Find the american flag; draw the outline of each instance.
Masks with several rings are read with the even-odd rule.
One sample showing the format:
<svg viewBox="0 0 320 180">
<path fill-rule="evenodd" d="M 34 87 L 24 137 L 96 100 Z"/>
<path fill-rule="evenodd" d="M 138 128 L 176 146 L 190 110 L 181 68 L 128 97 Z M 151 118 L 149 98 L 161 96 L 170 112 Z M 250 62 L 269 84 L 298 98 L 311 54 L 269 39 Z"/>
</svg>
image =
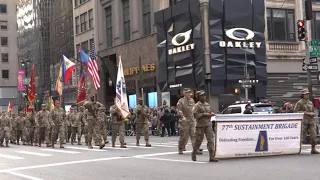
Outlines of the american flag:
<svg viewBox="0 0 320 180">
<path fill-rule="evenodd" d="M 93 80 L 93 81 L 95 88 L 96 89 L 100 88 L 100 78 L 98 72 L 98 66 L 96 58 L 95 49 L 95 44 L 93 39 L 91 45 L 90 58 L 88 64 L 88 71 Z"/>
</svg>

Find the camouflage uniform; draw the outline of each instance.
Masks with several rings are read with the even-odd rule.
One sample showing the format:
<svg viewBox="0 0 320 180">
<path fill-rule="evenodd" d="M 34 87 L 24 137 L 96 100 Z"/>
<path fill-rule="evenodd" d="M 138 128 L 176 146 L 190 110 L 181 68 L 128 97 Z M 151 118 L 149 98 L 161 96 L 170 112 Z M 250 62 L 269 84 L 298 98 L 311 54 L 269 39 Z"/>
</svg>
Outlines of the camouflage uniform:
<svg viewBox="0 0 320 180">
<path fill-rule="evenodd" d="M 144 135 L 146 143 L 146 146 L 149 147 L 152 145 L 150 144 L 149 143 L 149 128 L 148 124 L 149 112 L 148 107 L 143 104 L 143 99 L 141 98 L 139 98 L 139 103 L 136 108 L 136 118 L 135 122 L 136 126 L 136 145 L 139 146 L 139 141 L 142 134 Z"/>
<path fill-rule="evenodd" d="M 193 146 L 194 145 L 195 139 L 195 121 L 193 115 L 192 110 L 194 107 L 195 103 L 193 99 L 182 98 L 178 100 L 177 106 L 177 110 L 179 118 L 179 134 L 180 136 L 178 148 L 179 148 L 179 154 L 182 154 L 188 141 L 190 135 L 190 137 L 191 141 Z M 189 93 L 192 91 L 188 88 L 184 88 L 184 93 Z"/>
<path fill-rule="evenodd" d="M 63 144 L 65 141 L 65 118 L 66 118 L 64 109 L 63 108 L 59 108 L 55 107 L 55 109 L 54 107 L 50 113 L 50 117 L 53 124 L 52 128 L 52 132 L 51 139 L 52 144 L 51 145 L 53 149 L 54 147 L 54 143 L 57 139 L 59 137 L 60 144 L 60 148 L 64 148 L 63 145 Z"/>
<path fill-rule="evenodd" d="M 22 136 L 23 145 L 30 145 L 31 140 L 30 137 L 31 137 L 30 134 L 31 136 L 32 125 L 31 121 L 28 118 L 24 117 L 22 119 L 22 125 L 23 129 Z"/>
<path fill-rule="evenodd" d="M 120 147 L 124 148 L 126 147 L 124 143 L 124 134 L 123 130 L 124 126 L 124 121 L 119 112 L 118 111 L 118 107 L 117 109 L 116 105 L 114 105 L 110 107 L 110 113 L 112 121 L 112 146 L 115 147 L 116 137 L 117 139 L 117 135 L 119 132 L 119 140 L 121 145 Z"/>
<path fill-rule="evenodd" d="M 316 131 L 317 123 L 315 118 L 314 108 L 313 104 L 310 100 L 306 98 L 302 98 L 297 102 L 295 106 L 294 111 L 300 113 L 304 113 L 303 119 L 302 130 L 302 140 L 306 140 L 304 139 L 306 138 L 308 131 L 310 135 L 310 139 L 312 147 L 311 153 L 314 154 L 319 154 L 319 153 L 315 148 L 315 147 L 317 143 L 317 138 Z M 309 93 L 307 89 L 303 89 L 302 91 L 302 95 L 310 94 Z"/>
<path fill-rule="evenodd" d="M 16 129 L 17 127 L 16 131 L 17 143 L 19 145 L 20 138 L 23 142 L 23 135 L 22 137 L 23 133 L 23 126 L 24 128 L 23 124 L 25 120 L 24 121 L 25 117 L 24 119 L 22 112 L 16 119 Z"/>
<path fill-rule="evenodd" d="M 76 134 L 78 138 L 78 145 L 81 145 L 81 119 L 78 118 L 77 113 L 78 112 L 73 112 L 71 113 L 70 114 L 70 122 L 72 130 L 71 142 L 72 146 L 75 139 L 76 139 Z"/>
<path fill-rule="evenodd" d="M 215 162 L 217 161 L 214 157 L 214 136 L 212 126 L 211 118 L 213 115 L 213 113 L 209 104 L 204 100 L 204 102 L 202 102 L 198 101 L 195 105 L 193 109 L 193 113 L 196 120 L 196 124 L 195 141 L 193 146 L 192 159 L 194 161 L 196 161 L 196 154 L 201 145 L 205 134 L 207 141 L 207 146 L 209 153 L 209 157 L 210 155 L 209 161 Z M 204 96 L 206 92 L 202 91 L 198 91 L 197 93 L 198 97 L 200 96 Z M 202 97 L 200 98 L 204 98 L 206 97 Z"/>
<path fill-rule="evenodd" d="M 17 127 L 15 114 L 11 114 L 10 118 L 9 116 L 10 119 L 12 128 L 10 133 L 10 137 L 11 143 L 17 144 L 16 143 L 17 135 L 16 130 L 17 132 Z"/>
<path fill-rule="evenodd" d="M 38 129 L 35 122 L 35 114 L 32 110 L 32 112 L 27 113 L 27 120 L 29 120 L 31 124 L 31 127 L 29 136 L 31 144 L 31 146 L 36 145 L 38 141 Z"/>
<path fill-rule="evenodd" d="M 7 115 L 3 116 L 1 114 L 0 121 L 0 146 L 3 146 L 4 138 L 5 140 L 6 146 L 9 147 L 8 142 L 9 144 L 10 136 L 10 132 L 12 127 L 11 126 L 10 118 Z M 5 113 L 4 111 L 3 113 Z"/>
<path fill-rule="evenodd" d="M 49 146 L 50 148 L 50 136 L 49 138 L 50 131 L 50 127 L 54 124 L 52 124 L 50 116 L 50 112 L 46 110 L 41 110 L 36 114 L 35 119 L 36 124 L 39 129 L 38 140 L 38 146 L 41 147 L 41 143 L 44 138 L 48 148 Z M 46 107 L 46 105 L 44 104 L 42 104 L 42 107 Z"/>
<path fill-rule="evenodd" d="M 88 148 L 90 149 L 94 148 L 92 146 L 92 139 L 96 139 L 98 141 L 95 143 L 99 144 L 101 150 L 105 145 L 105 144 L 101 142 L 101 136 L 100 136 L 96 133 L 97 129 L 96 126 L 98 122 L 97 117 L 97 110 L 102 106 L 104 106 L 100 103 L 95 101 L 94 102 L 90 102 L 86 101 L 84 104 L 85 109 L 86 107 L 85 116 L 85 120 L 88 126 Z"/>
<path fill-rule="evenodd" d="M 72 131 L 71 128 L 71 112 L 67 114 L 66 117 L 65 132 L 66 142 L 69 143 L 70 141 Z"/>
<path fill-rule="evenodd" d="M 80 110 L 77 114 L 77 117 L 81 123 L 81 132 L 80 139 L 81 141 L 81 136 L 84 135 L 86 146 L 89 144 L 87 144 L 88 134 L 88 130 L 85 124 L 84 113 L 84 107 L 82 106 L 80 106 Z"/>
<path fill-rule="evenodd" d="M 98 117 L 97 116 L 98 120 L 98 127 L 96 128 L 100 129 L 100 134 L 102 137 L 106 145 L 108 143 L 107 138 L 107 119 L 106 110 L 104 106 L 99 108 Z"/>
</svg>

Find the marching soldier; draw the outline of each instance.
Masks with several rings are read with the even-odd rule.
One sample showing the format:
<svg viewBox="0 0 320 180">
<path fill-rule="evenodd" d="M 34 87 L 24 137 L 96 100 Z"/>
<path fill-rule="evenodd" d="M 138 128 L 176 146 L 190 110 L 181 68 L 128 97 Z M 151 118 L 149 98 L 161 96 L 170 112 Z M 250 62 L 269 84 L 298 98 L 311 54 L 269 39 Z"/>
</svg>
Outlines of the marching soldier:
<svg viewBox="0 0 320 180">
<path fill-rule="evenodd" d="M 195 136 L 196 134 L 194 145 L 193 147 L 192 158 L 193 161 L 196 161 L 196 156 L 197 152 L 200 147 L 202 142 L 203 142 L 204 135 L 206 135 L 207 141 L 207 146 L 209 153 L 209 161 L 212 162 L 218 162 L 218 159 L 215 159 L 214 154 L 214 145 L 213 138 L 214 138 L 212 126 L 211 117 L 215 115 L 211 110 L 211 109 L 210 105 L 206 102 L 206 97 L 205 92 L 202 90 L 197 92 L 197 97 L 198 95 L 199 100 L 195 105 L 193 109 L 193 113 L 195 118 L 196 118 L 196 129 Z"/>
<path fill-rule="evenodd" d="M 29 133 L 30 133 L 29 136 L 30 141 L 31 145 L 31 146 L 35 145 L 35 147 L 38 139 L 37 136 L 38 136 L 38 132 L 35 121 L 35 116 L 34 107 L 32 106 L 28 108 L 32 111 L 27 113 L 27 120 L 30 122 L 31 126 Z"/>
<path fill-rule="evenodd" d="M 107 121 L 106 108 L 103 106 L 99 108 L 98 115 L 98 128 L 100 129 L 100 133 L 105 143 L 106 144 L 110 142 L 107 139 Z"/>
<path fill-rule="evenodd" d="M 97 143 L 99 144 L 100 149 L 102 149 L 105 145 L 106 144 L 101 142 L 101 137 L 96 137 L 99 135 L 95 134 L 95 131 L 97 131 L 96 125 L 98 122 L 97 117 L 98 113 L 98 109 L 102 106 L 103 106 L 102 104 L 96 101 L 93 94 L 91 94 L 90 97 L 90 101 L 91 102 L 87 101 L 84 103 L 84 107 L 86 108 L 85 114 L 86 120 L 86 122 L 88 126 L 88 147 L 89 149 L 93 149 L 92 144 L 92 138 L 95 139 L 97 139 Z"/>
<path fill-rule="evenodd" d="M 23 116 L 24 116 L 22 111 L 20 111 L 19 115 L 16 119 L 16 133 L 17 141 L 17 145 L 19 145 L 19 142 L 21 138 L 23 142 L 23 135 L 22 137 L 23 131 L 23 127 L 24 127 L 23 125 L 24 121 L 25 121 Z"/>
<path fill-rule="evenodd" d="M 72 132 L 71 127 L 71 116 L 73 109 L 71 106 L 70 111 L 66 116 L 66 119 L 65 124 L 66 122 L 65 127 L 65 131 L 66 143 L 69 143 L 70 141 L 71 136 Z"/>
<path fill-rule="evenodd" d="M 4 110 L 1 115 L 0 120 L 0 147 L 3 147 L 4 138 L 5 140 L 6 147 L 9 147 L 10 133 L 12 126 L 11 128 L 11 124 L 9 116 L 7 116 L 7 112 Z"/>
<path fill-rule="evenodd" d="M 81 105 L 79 109 L 81 110 L 77 113 L 78 122 L 79 120 L 81 123 L 81 128 L 80 141 L 80 145 L 79 142 L 78 143 L 80 146 L 81 144 L 81 136 L 84 135 L 86 146 L 88 146 L 87 142 L 88 136 L 87 138 L 88 134 L 88 131 L 86 125 L 85 127 L 84 111 L 84 107 L 82 106 Z"/>
<path fill-rule="evenodd" d="M 320 154 L 316 149 L 317 139 L 316 133 L 317 127 L 317 123 L 315 118 L 316 114 L 315 115 L 313 103 L 309 100 L 309 92 L 307 89 L 303 89 L 301 92 L 301 99 L 297 102 L 295 106 L 294 111 L 300 113 L 304 113 L 302 129 L 302 139 L 305 140 L 307 134 L 309 131 L 311 144 L 312 145 L 311 154 Z"/>
<path fill-rule="evenodd" d="M 124 141 L 124 131 L 123 133 L 124 125 L 124 120 L 121 115 L 121 114 L 118 109 L 116 105 L 116 99 L 114 99 L 114 106 L 113 104 L 110 108 L 110 112 L 112 123 L 112 147 L 115 147 L 116 137 L 117 139 L 117 135 L 119 132 L 119 140 L 121 145 L 120 148 L 126 148 Z"/>
<path fill-rule="evenodd" d="M 149 134 L 148 129 L 149 131 L 148 122 L 148 108 L 145 104 L 144 106 L 143 100 L 142 98 L 138 98 L 138 101 L 139 103 L 136 108 L 136 114 L 137 116 L 135 121 L 136 127 L 136 146 L 140 146 L 139 141 L 142 134 L 144 135 L 146 143 L 146 147 L 151 147 L 151 145 L 149 142 Z"/>
<path fill-rule="evenodd" d="M 52 127 L 51 144 L 52 148 L 56 147 L 54 146 L 55 142 L 59 136 L 60 145 L 60 148 L 64 148 L 63 143 L 64 145 L 65 139 L 65 119 L 66 117 L 64 109 L 60 107 L 60 103 L 57 99 L 55 102 L 55 106 L 50 113 L 51 122 L 53 123 Z"/>
<path fill-rule="evenodd" d="M 76 134 L 77 135 L 78 145 L 81 145 L 81 118 L 80 120 L 77 116 L 77 112 L 75 108 L 76 107 L 72 107 L 72 110 L 70 114 L 71 114 L 70 116 L 70 120 L 72 131 L 71 142 L 72 146 L 76 138 Z"/>
<path fill-rule="evenodd" d="M 49 111 L 47 110 L 47 106 L 46 104 L 42 104 L 41 106 L 42 110 L 37 113 L 35 117 L 35 121 L 38 128 L 39 128 L 38 141 L 38 146 L 41 147 L 41 143 L 44 138 L 45 140 L 47 148 L 48 147 L 50 147 L 50 138 L 49 136 L 50 132 L 50 128 L 52 125 L 52 124 Z"/>
<path fill-rule="evenodd" d="M 194 107 L 195 103 L 193 99 L 191 97 L 191 89 L 189 88 L 185 88 L 183 89 L 184 97 L 178 100 L 177 106 L 177 110 L 179 118 L 179 134 L 180 136 L 178 148 L 179 154 L 183 154 L 183 151 L 187 150 L 186 149 L 186 145 L 190 136 L 191 141 L 193 146 L 194 146 L 195 138 L 195 121 L 193 115 L 192 110 Z M 199 151 L 201 151 L 202 150 L 200 148 Z M 201 152 L 196 153 L 201 154 Z"/>
<path fill-rule="evenodd" d="M 26 114 L 23 114 L 22 123 L 23 128 L 22 137 L 23 145 L 32 145 L 30 144 L 31 142 L 31 136 L 32 124 L 30 120 L 28 120 L 30 119 L 26 117 Z"/>
<path fill-rule="evenodd" d="M 11 137 L 10 136 L 11 140 L 11 143 L 16 144 L 17 136 L 17 127 L 15 113 L 14 113 L 10 111 L 9 114 L 11 115 L 9 116 L 11 123 L 12 127 L 10 135 Z"/>
</svg>

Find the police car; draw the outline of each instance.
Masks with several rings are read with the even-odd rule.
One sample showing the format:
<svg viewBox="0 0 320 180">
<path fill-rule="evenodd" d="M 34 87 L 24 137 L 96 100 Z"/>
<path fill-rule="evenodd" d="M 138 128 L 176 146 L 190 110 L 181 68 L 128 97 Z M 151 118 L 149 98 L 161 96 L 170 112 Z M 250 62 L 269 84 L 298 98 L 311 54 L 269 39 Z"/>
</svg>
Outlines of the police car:
<svg viewBox="0 0 320 180">
<path fill-rule="evenodd" d="M 263 103 L 251 103 L 250 101 L 246 102 L 242 101 L 238 101 L 232 105 L 229 106 L 220 113 L 223 114 L 237 114 L 242 115 L 245 110 L 246 105 L 249 103 L 251 104 L 253 110 L 253 114 L 266 114 L 273 113 L 273 109 L 271 104 Z M 215 121 L 215 117 L 213 117 L 212 116 L 211 121 Z"/>
</svg>

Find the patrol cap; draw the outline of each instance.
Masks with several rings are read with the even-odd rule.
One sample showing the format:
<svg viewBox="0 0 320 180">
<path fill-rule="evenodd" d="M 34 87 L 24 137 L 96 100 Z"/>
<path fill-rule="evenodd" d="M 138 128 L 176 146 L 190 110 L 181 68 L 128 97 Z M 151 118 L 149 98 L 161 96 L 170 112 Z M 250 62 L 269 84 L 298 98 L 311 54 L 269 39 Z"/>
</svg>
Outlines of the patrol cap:
<svg viewBox="0 0 320 180">
<path fill-rule="evenodd" d="M 3 109 L 2 113 L 6 113 L 8 111 L 4 110 Z"/>
<path fill-rule="evenodd" d="M 204 90 L 201 90 L 197 91 L 197 96 L 202 96 L 206 94 Z"/>
<path fill-rule="evenodd" d="M 191 89 L 189 88 L 184 88 L 183 91 L 183 93 L 191 93 Z"/>
<path fill-rule="evenodd" d="M 139 96 L 138 101 L 143 101 L 142 97 L 140 97 Z"/>
<path fill-rule="evenodd" d="M 47 105 L 46 104 L 42 104 L 41 107 L 46 107 Z"/>
<path fill-rule="evenodd" d="M 309 94 L 309 93 L 308 89 L 303 89 L 302 91 L 301 89 L 301 94 L 305 95 L 303 94 Z"/>
<path fill-rule="evenodd" d="M 90 94 L 90 98 L 92 97 L 96 97 L 95 96 L 94 94 Z"/>
</svg>

